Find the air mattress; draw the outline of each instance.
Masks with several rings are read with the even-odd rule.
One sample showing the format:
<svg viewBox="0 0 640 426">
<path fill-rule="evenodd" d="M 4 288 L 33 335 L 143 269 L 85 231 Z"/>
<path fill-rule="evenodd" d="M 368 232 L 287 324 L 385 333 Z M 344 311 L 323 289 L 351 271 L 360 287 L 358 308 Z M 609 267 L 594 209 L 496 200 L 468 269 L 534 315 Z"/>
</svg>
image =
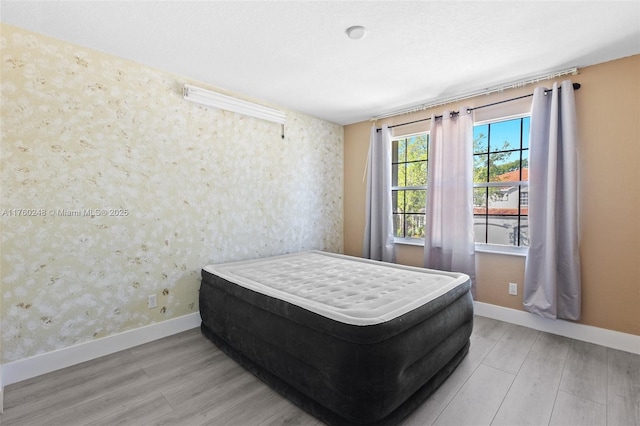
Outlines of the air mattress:
<svg viewBox="0 0 640 426">
<path fill-rule="evenodd" d="M 203 333 L 245 367 L 292 401 L 324 422 L 337 425 L 372 424 L 393 424 L 407 415 L 443 382 L 467 353 L 473 321 L 473 310 L 469 277 L 463 274 L 431 270 L 379 262 L 331 253 L 313 251 L 260 259 L 205 266 L 202 270 L 200 305 Z"/>
</svg>

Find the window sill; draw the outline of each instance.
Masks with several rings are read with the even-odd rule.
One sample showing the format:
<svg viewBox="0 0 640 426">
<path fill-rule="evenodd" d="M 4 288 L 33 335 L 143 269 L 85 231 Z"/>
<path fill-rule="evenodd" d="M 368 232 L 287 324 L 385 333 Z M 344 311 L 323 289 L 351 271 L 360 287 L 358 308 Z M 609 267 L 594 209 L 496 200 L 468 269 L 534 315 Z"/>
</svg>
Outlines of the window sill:
<svg viewBox="0 0 640 426">
<path fill-rule="evenodd" d="M 424 240 L 422 239 L 418 239 L 398 238 L 394 238 L 394 244 L 405 245 L 415 246 L 419 246 L 424 247 Z"/>
<path fill-rule="evenodd" d="M 528 247 L 519 247 L 491 244 L 475 243 L 475 252 L 480 253 L 485 253 L 507 255 L 525 257 L 528 252 Z M 412 239 L 394 238 L 394 244 L 401 245 L 424 247 L 424 240 Z"/>
<path fill-rule="evenodd" d="M 526 256 L 528 252 L 528 247 L 520 247 L 501 245 L 493 244 L 489 244 L 475 243 L 475 252 L 507 255 L 523 257 L 527 257 Z"/>
</svg>

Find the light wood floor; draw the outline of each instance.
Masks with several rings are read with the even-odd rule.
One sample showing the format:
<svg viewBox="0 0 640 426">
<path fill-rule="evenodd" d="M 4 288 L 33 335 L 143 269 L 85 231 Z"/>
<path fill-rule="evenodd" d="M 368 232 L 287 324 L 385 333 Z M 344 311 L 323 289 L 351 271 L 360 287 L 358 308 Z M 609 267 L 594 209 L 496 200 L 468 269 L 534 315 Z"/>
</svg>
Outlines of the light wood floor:
<svg viewBox="0 0 640 426">
<path fill-rule="evenodd" d="M 222 353 L 200 333 L 199 328 L 9 386 L 5 390 L 5 412 L 0 417 L 1 425 L 202 425 L 321 425 L 318 421 L 281 397 Z M 450 378 L 405 421 L 404 425 L 581 425 L 640 425 L 640 356 L 552 335 L 481 317 L 476 317 L 470 352 Z"/>
</svg>

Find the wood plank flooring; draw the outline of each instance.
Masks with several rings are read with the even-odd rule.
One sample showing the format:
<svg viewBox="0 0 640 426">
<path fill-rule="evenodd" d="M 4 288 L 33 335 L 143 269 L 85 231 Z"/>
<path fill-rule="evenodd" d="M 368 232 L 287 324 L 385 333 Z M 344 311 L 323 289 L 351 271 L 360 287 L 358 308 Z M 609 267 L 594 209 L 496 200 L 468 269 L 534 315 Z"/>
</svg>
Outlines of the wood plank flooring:
<svg viewBox="0 0 640 426">
<path fill-rule="evenodd" d="M 289 402 L 231 360 L 202 335 L 199 329 L 195 329 L 6 387 L 4 397 L 5 411 L 0 417 L 1 426 L 24 425 L 187 425 L 263 425 L 319 425 L 323 424 Z M 469 354 L 445 383 L 409 417 L 403 421 L 402 426 L 433 425 L 607 425 L 640 425 L 640 356 L 600 346 L 573 340 L 482 317 L 476 317 Z"/>
</svg>

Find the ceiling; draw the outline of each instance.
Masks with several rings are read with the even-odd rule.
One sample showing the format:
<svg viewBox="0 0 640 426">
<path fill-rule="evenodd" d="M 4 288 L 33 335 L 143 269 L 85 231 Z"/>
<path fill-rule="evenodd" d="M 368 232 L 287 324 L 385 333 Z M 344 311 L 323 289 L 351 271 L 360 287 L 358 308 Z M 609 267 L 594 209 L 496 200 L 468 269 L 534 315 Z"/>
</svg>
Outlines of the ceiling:
<svg viewBox="0 0 640 426">
<path fill-rule="evenodd" d="M 640 1 L 252 1 L 23 1 L 1 0 L 0 21 L 111 54 L 237 93 L 257 101 L 301 112 L 340 124 L 349 124 L 424 103 L 429 103 L 533 76 L 573 67 L 582 67 L 640 53 Z M 350 40 L 345 30 L 352 25 L 366 26 L 367 34 L 363 40 Z"/>
</svg>

